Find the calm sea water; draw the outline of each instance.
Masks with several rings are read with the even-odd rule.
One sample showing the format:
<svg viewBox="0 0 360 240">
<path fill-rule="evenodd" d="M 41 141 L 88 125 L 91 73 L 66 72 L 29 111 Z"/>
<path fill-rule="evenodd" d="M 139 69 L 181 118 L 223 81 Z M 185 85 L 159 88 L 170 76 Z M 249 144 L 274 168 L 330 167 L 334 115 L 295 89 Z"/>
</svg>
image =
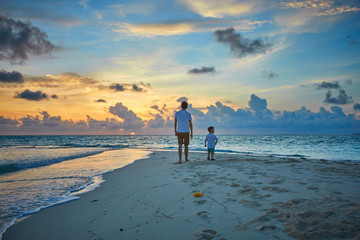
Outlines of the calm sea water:
<svg viewBox="0 0 360 240">
<path fill-rule="evenodd" d="M 173 136 L 0 136 L 0 235 L 16 219 L 45 207 L 75 199 L 80 192 L 90 190 L 102 182 L 101 175 L 105 173 L 132 163 L 137 159 L 144 158 L 150 153 L 149 149 L 156 149 L 177 150 L 177 138 Z M 314 136 L 292 135 L 270 135 L 268 136 L 218 136 L 219 142 L 216 148 L 216 152 L 235 153 L 257 156 L 268 155 L 286 157 L 320 159 L 335 161 L 360 161 L 360 136 Z M 206 136 L 195 136 L 189 147 L 193 151 L 206 151 L 203 141 Z"/>
</svg>

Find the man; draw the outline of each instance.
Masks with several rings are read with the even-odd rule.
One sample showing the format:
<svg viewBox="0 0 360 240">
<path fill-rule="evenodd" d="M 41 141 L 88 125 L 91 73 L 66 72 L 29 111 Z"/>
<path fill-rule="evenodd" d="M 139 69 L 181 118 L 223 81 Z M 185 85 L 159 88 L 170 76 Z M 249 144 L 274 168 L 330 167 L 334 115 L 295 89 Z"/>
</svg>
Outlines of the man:
<svg viewBox="0 0 360 240">
<path fill-rule="evenodd" d="M 175 121 L 174 125 L 175 131 L 175 136 L 177 136 L 178 140 L 178 149 L 179 159 L 178 163 L 181 164 L 182 160 L 182 146 L 184 143 L 185 162 L 189 161 L 188 158 L 188 146 L 190 141 L 189 137 L 193 138 L 193 132 L 192 119 L 191 114 L 187 111 L 186 110 L 188 106 L 187 101 L 182 101 L 181 106 L 182 110 L 176 112 L 175 115 Z"/>
</svg>

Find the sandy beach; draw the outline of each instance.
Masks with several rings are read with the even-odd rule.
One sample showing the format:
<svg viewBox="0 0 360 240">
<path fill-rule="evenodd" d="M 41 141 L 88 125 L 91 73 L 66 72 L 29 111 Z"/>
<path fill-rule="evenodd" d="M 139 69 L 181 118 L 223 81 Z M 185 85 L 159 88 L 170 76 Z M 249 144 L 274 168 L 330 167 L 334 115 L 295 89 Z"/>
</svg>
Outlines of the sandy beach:
<svg viewBox="0 0 360 240">
<path fill-rule="evenodd" d="M 104 175 L 105 182 L 93 191 L 79 195 L 79 199 L 63 204 L 44 209 L 9 228 L 3 236 L 4 240 L 60 239 L 220 239 L 360 239 L 360 164 L 353 162 L 340 162 L 294 158 L 256 157 L 233 154 L 216 154 L 216 161 L 206 161 L 206 153 L 190 152 L 190 163 L 177 164 L 177 151 L 154 151 L 148 159 L 140 160 L 126 167 Z M 195 192 L 203 193 L 203 197 L 194 197 Z"/>
</svg>

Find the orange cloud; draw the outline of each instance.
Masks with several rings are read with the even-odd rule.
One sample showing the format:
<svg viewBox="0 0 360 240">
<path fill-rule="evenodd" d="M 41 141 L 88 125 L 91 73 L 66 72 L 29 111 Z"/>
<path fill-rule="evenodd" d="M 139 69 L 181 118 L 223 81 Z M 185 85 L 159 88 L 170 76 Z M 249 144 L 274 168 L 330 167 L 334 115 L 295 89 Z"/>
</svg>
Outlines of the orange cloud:
<svg viewBox="0 0 360 240">
<path fill-rule="evenodd" d="M 284 7 L 282 8 L 290 9 L 294 8 L 295 9 L 302 9 L 300 8 L 308 9 L 312 9 L 314 10 L 313 15 L 318 16 L 328 16 L 339 15 L 343 13 L 350 12 L 355 12 L 360 11 L 360 7 L 355 7 L 348 5 L 337 5 L 336 6 L 335 1 L 327 0 L 309 0 L 307 1 L 301 1 L 283 2 L 280 4 Z"/>
<path fill-rule="evenodd" d="M 234 0 L 225 0 L 221 1 L 211 0 L 183 0 L 181 1 L 193 11 L 204 17 L 221 18 L 227 16 L 238 16 L 246 14 L 255 11 L 255 7 L 259 6 L 258 1 L 253 1 L 241 2 Z"/>
<path fill-rule="evenodd" d="M 114 32 L 124 33 L 135 36 L 144 36 L 148 37 L 157 36 L 164 36 L 179 35 L 191 33 L 196 32 L 212 32 L 220 28 L 228 27 L 229 25 L 233 25 L 235 29 L 242 30 L 252 30 L 262 26 L 264 24 L 273 22 L 265 20 L 263 21 L 239 20 L 228 21 L 224 21 L 220 19 L 214 19 L 206 20 L 200 20 L 183 22 L 165 23 L 159 23 L 145 24 L 135 25 L 127 23 L 114 23 L 110 24 Z"/>
</svg>

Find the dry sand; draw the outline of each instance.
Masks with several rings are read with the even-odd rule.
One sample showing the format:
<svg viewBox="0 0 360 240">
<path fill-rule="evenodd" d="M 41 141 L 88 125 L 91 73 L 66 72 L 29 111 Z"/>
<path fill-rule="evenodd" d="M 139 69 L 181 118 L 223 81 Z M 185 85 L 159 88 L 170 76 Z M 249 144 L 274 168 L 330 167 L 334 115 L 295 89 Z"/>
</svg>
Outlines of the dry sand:
<svg viewBox="0 0 360 240">
<path fill-rule="evenodd" d="M 352 162 L 331 162 L 323 160 L 313 160 L 267 157 L 254 157 L 216 153 L 216 161 L 206 161 L 206 153 L 198 153 L 190 152 L 190 162 L 177 165 L 177 153 L 169 151 L 156 151 L 147 159 L 137 161 L 133 164 L 103 176 L 106 182 L 93 191 L 80 195 L 78 200 L 45 209 L 14 225 L 4 234 L 3 239 L 29 240 L 34 239 L 153 239 L 275 239 L 360 239 L 360 164 Z M 194 198 L 193 192 L 204 193 L 203 197 Z"/>
</svg>

